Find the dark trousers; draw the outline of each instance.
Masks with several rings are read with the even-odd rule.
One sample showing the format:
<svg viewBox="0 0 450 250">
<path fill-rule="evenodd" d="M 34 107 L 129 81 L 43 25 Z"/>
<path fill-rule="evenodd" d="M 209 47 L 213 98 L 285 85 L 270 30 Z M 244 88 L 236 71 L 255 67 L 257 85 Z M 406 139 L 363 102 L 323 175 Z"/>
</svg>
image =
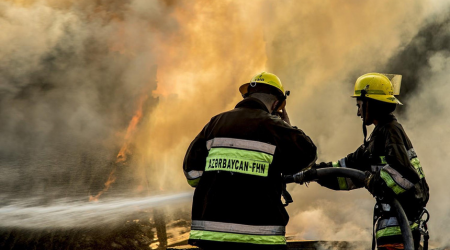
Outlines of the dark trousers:
<svg viewBox="0 0 450 250">
<path fill-rule="evenodd" d="M 414 249 L 416 250 L 420 250 L 423 248 L 420 245 L 421 235 L 419 230 L 416 230 L 412 231 L 414 243 Z M 389 248 L 382 247 L 380 247 L 376 249 L 380 250 L 389 250 Z"/>
</svg>

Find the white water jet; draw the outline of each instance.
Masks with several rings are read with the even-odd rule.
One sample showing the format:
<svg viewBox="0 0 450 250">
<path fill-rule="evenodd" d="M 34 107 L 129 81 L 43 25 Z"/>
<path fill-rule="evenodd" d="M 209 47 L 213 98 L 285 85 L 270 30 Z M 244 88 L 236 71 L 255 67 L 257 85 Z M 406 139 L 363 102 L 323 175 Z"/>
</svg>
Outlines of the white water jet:
<svg viewBox="0 0 450 250">
<path fill-rule="evenodd" d="M 18 201 L 6 206 L 0 207 L 0 227 L 22 228 L 33 229 L 56 228 L 79 228 L 97 226 L 123 221 L 124 217 L 131 214 L 147 209 L 190 202 L 193 196 L 193 192 L 182 192 L 184 193 L 160 195 L 142 198 L 114 199 L 107 199 L 94 202 L 61 200 L 45 206 L 33 206 L 29 204 L 34 201 Z"/>
</svg>

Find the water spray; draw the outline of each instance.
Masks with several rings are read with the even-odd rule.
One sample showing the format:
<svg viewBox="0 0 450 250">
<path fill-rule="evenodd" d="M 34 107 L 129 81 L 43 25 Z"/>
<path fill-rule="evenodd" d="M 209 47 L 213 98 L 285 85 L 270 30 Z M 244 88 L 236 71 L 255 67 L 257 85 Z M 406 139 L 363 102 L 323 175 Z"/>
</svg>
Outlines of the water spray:
<svg viewBox="0 0 450 250">
<path fill-rule="evenodd" d="M 57 228 L 80 228 L 98 226 L 111 223 L 120 222 L 126 216 L 146 209 L 150 209 L 170 205 L 182 204 L 190 202 L 193 196 L 192 192 L 183 192 L 183 193 L 159 195 L 141 198 L 115 199 L 106 199 L 96 202 L 80 201 L 71 201 L 63 200 L 55 202 L 51 205 L 43 206 L 35 206 L 24 200 L 0 207 L 0 220 L 3 228 L 23 228 L 34 229 Z"/>
</svg>

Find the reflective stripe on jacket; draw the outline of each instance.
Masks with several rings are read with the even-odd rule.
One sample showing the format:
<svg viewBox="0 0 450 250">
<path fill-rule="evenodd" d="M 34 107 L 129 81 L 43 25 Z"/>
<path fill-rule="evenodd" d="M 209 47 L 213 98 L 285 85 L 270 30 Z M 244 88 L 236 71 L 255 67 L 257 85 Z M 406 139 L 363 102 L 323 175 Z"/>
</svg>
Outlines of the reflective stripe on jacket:
<svg viewBox="0 0 450 250">
<path fill-rule="evenodd" d="M 192 214 L 193 221 L 189 243 L 195 245 L 231 243 L 270 246 L 285 245 L 284 231 L 289 217 L 281 201 L 282 185 L 282 174 L 294 174 L 316 162 L 316 148 L 308 136 L 301 131 L 287 124 L 278 117 L 270 114 L 264 104 L 255 98 L 247 98 L 237 104 L 236 108 L 213 117 L 191 144 L 186 154 L 183 166 L 184 171 L 189 184 L 196 188 L 194 195 Z"/>
</svg>

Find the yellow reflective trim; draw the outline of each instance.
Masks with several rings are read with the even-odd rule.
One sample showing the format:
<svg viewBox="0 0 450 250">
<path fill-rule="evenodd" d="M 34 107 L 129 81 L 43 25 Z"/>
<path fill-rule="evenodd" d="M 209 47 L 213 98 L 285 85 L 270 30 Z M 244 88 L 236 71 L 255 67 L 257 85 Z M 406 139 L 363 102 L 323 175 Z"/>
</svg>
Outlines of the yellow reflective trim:
<svg viewBox="0 0 450 250">
<path fill-rule="evenodd" d="M 199 178 L 191 180 L 187 179 L 188 184 L 192 187 L 196 187 L 198 184 L 200 180 L 200 176 Z"/>
<path fill-rule="evenodd" d="M 411 163 L 415 169 L 418 174 L 420 178 L 421 179 L 425 177 L 425 175 L 421 166 L 420 161 L 418 158 L 413 158 L 412 160 L 411 158 Z"/>
<path fill-rule="evenodd" d="M 239 149 L 229 148 L 212 148 L 209 152 L 209 154 L 206 160 L 206 164 L 205 171 L 215 171 L 219 170 L 259 176 L 268 176 L 269 166 L 273 160 L 273 156 L 269 154 L 260 152 Z"/>
<path fill-rule="evenodd" d="M 255 161 L 266 162 L 270 164 L 272 163 L 273 157 L 272 155 L 265 153 L 260 152 L 241 149 L 227 148 L 212 148 L 209 152 L 208 157 L 215 158 L 221 158 L 223 157 L 227 158 L 231 158 L 250 159 Z"/>
<path fill-rule="evenodd" d="M 387 164 L 387 162 L 385 158 L 385 156 L 380 156 L 381 164 Z"/>
<path fill-rule="evenodd" d="M 337 180 L 339 185 L 339 189 L 342 190 L 349 190 L 347 182 L 345 177 L 337 177 Z M 341 167 L 339 162 L 332 162 L 332 166 L 337 168 Z"/>
<path fill-rule="evenodd" d="M 402 235 L 401 229 L 400 226 L 395 226 L 391 227 L 387 227 L 376 232 L 376 238 L 391 236 Z M 413 230 L 418 227 L 418 225 L 417 223 L 413 223 L 411 226 L 411 230 Z"/>
<path fill-rule="evenodd" d="M 286 240 L 284 236 L 264 235 L 260 235 L 238 234 L 232 233 L 218 232 L 198 230 L 191 230 L 190 235 L 190 239 L 201 240 L 215 241 L 222 242 L 247 243 L 265 245 L 286 245 Z"/>
<path fill-rule="evenodd" d="M 381 169 L 380 173 L 380 177 L 386 182 L 387 186 L 391 188 L 394 192 L 397 195 L 402 193 L 406 191 L 406 190 L 399 186 L 392 178 L 390 174 L 383 169 Z"/>
<path fill-rule="evenodd" d="M 345 177 L 337 177 L 339 185 L 339 189 L 342 190 L 349 190 L 347 182 Z"/>
</svg>

